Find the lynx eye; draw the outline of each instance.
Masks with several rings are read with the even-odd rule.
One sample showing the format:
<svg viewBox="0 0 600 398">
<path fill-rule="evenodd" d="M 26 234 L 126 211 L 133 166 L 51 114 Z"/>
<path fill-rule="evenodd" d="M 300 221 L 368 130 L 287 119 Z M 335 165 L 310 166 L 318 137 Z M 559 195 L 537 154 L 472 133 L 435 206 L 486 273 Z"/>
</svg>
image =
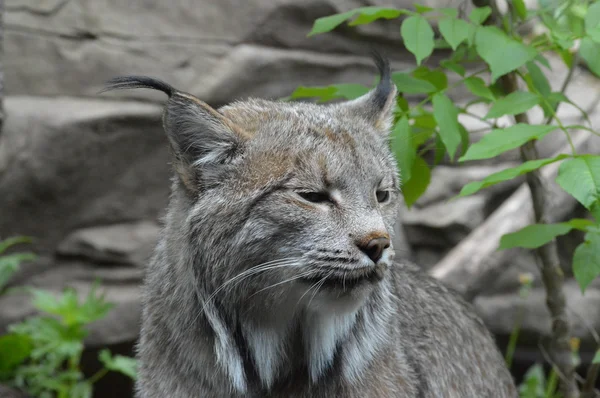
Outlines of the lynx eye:
<svg viewBox="0 0 600 398">
<path fill-rule="evenodd" d="M 385 191 L 381 190 L 378 190 L 376 193 L 376 197 L 378 202 L 381 203 L 387 202 L 389 200 L 390 196 L 390 192 L 386 190 Z"/>
<path fill-rule="evenodd" d="M 329 202 L 332 200 L 331 199 L 328 193 L 322 192 L 309 192 L 297 191 L 296 193 L 305 200 L 309 202 L 316 203 L 320 203 Z"/>
</svg>

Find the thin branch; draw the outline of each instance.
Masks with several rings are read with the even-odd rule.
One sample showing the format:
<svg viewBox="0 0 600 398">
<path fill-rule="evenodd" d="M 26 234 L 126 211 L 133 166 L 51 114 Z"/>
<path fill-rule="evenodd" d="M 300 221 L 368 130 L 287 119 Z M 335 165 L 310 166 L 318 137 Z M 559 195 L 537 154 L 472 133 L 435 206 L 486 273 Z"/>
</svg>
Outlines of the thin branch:
<svg viewBox="0 0 600 398">
<path fill-rule="evenodd" d="M 586 375 L 586 379 L 583 385 L 582 389 L 581 398 L 592 398 L 597 397 L 595 387 L 596 381 L 600 372 L 600 363 L 594 363 L 589 367 Z"/>
<path fill-rule="evenodd" d="M 578 62 L 579 53 L 577 51 L 574 55 L 571 66 L 568 71 L 567 75 L 563 83 L 559 92 L 562 94 L 564 94 L 573 77 L 575 68 L 577 66 Z M 554 113 L 548 117 L 544 124 L 549 125 L 554 118 L 558 120 L 557 115 L 558 107 L 561 105 L 559 101 L 554 108 Z"/>
<path fill-rule="evenodd" d="M 570 335 L 570 326 L 566 311 L 566 300 L 563 288 L 564 276 L 560 263 L 556 242 L 553 240 L 537 249 L 536 253 L 541 261 L 541 273 L 546 292 L 546 304 L 550 312 L 552 323 L 552 329 L 550 347 L 550 354 L 557 368 L 557 373 L 561 375 L 560 388 L 564 398 L 575 398 L 579 397 L 578 387 L 574 377 L 575 371 L 569 343 Z M 549 223 L 549 218 L 547 202 L 548 196 L 548 190 L 545 182 L 539 171 L 535 170 L 527 174 L 526 178 L 531 194 L 536 223 Z M 521 157 L 524 162 L 539 159 L 539 157 L 535 143 L 531 141 L 521 146 Z M 500 78 L 506 94 L 519 90 L 515 73 L 510 73 Z M 519 114 L 514 117 L 518 123 L 530 124 L 526 114 Z"/>
</svg>

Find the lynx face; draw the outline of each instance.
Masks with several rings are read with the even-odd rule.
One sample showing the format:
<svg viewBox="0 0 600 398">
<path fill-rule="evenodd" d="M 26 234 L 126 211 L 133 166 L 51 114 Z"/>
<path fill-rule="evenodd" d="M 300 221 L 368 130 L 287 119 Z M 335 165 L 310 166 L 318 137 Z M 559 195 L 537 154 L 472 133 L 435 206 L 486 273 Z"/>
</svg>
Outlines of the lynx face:
<svg viewBox="0 0 600 398">
<path fill-rule="evenodd" d="M 384 277 L 394 255 L 390 237 L 397 212 L 399 184 L 394 160 L 389 150 L 388 133 L 396 93 L 386 61 L 378 60 L 382 79 L 376 89 L 356 100 L 333 105 L 320 105 L 253 100 L 240 102 L 215 110 L 191 95 L 179 92 L 164 83 L 142 78 L 117 81 L 111 88 L 151 87 L 163 90 L 171 96 L 164 115 L 164 125 L 173 151 L 179 182 L 175 189 L 181 195 L 186 217 L 181 235 L 193 237 L 192 247 L 196 247 L 194 276 L 205 292 L 212 292 L 211 300 L 225 301 L 237 310 L 246 308 L 281 309 L 282 304 L 309 302 L 313 305 L 332 304 L 356 306 L 376 288 Z"/>
</svg>

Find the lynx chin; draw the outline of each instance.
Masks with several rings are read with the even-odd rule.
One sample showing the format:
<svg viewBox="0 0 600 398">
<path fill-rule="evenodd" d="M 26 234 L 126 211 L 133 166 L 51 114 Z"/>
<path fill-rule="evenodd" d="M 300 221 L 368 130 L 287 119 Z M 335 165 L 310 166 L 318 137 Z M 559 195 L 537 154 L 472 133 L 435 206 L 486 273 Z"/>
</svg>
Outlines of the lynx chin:
<svg viewBox="0 0 600 398">
<path fill-rule="evenodd" d="M 137 352 L 140 368 L 135 392 L 139 398 L 327 397 L 362 398 L 406 397 L 491 398 L 518 397 L 514 383 L 489 332 L 467 303 L 413 265 L 394 260 L 393 230 L 400 204 L 397 165 L 389 149 L 389 136 L 396 93 L 387 60 L 376 54 L 375 59 L 381 78 L 376 88 L 358 99 L 341 103 L 321 105 L 249 99 L 214 109 L 195 97 L 156 79 L 138 76 L 111 79 L 106 89 L 150 88 L 165 92 L 168 96 L 162 121 L 171 147 L 174 176 L 165 225 L 148 269 L 143 291 L 143 322 Z"/>
</svg>

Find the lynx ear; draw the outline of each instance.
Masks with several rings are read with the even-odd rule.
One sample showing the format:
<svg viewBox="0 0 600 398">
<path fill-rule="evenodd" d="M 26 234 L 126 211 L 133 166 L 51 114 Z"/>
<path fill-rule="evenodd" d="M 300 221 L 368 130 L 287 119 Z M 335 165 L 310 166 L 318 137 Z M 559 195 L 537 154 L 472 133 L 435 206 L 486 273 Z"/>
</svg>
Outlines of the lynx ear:
<svg viewBox="0 0 600 398">
<path fill-rule="evenodd" d="M 175 169 L 187 190 L 193 193 L 197 192 L 202 186 L 209 185 L 217 179 L 220 171 L 236 157 L 240 155 L 248 135 L 239 127 L 205 103 L 193 96 L 176 90 L 167 84 L 158 80 L 141 76 L 121 77 L 111 80 L 103 91 L 128 88 L 150 88 L 159 90 L 167 93 L 169 97 L 163 117 L 163 124 L 173 152 Z"/>
<path fill-rule="evenodd" d="M 343 103 L 341 106 L 355 115 L 358 115 L 366 119 L 379 131 L 386 136 L 389 132 L 393 121 L 393 111 L 395 104 L 397 92 L 396 85 L 392 82 L 389 61 L 380 54 L 376 52 L 372 52 L 372 56 L 380 74 L 380 80 L 377 86 L 366 94 L 354 100 Z"/>
<path fill-rule="evenodd" d="M 190 95 L 182 93 L 176 93 L 169 100 L 163 118 L 165 130 L 170 141 L 175 159 L 175 167 L 182 181 L 187 188 L 193 191 L 197 190 L 200 185 L 210 185 L 225 165 L 241 154 L 245 142 L 248 136 L 242 129 L 205 103 Z"/>
</svg>

